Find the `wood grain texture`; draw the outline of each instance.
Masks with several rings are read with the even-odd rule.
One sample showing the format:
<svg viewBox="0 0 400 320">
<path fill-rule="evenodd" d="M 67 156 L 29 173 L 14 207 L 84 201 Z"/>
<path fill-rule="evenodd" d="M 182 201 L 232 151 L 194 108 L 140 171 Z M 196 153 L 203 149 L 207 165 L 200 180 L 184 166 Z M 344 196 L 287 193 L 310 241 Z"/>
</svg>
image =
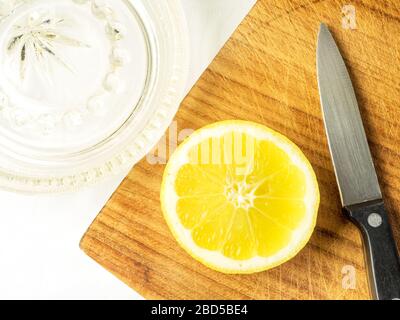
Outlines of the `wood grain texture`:
<svg viewBox="0 0 400 320">
<path fill-rule="evenodd" d="M 288 263 L 269 271 L 252 275 L 238 276 L 225 275 L 208 269 L 190 258 L 176 243 L 164 222 L 160 208 L 159 193 L 164 164 L 152 165 L 146 158 L 135 167 L 115 193 L 82 239 L 81 247 L 88 255 L 147 298 L 182 299 L 369 299 L 360 235 L 356 228 L 342 216 L 339 197 L 323 126 L 316 79 L 315 54 L 317 30 L 321 20 L 328 24 L 341 48 L 353 80 L 378 172 L 398 243 L 400 239 L 400 140 L 399 136 L 400 100 L 400 6 L 397 1 L 350 1 L 356 7 L 357 30 L 344 30 L 341 26 L 341 7 L 349 1 L 317 0 L 290 1 L 274 0 L 259 0 L 255 7 L 184 101 L 176 118 L 179 130 L 190 128 L 196 129 L 219 120 L 232 119 L 246 119 L 264 124 L 286 135 L 301 147 L 315 169 L 320 184 L 321 200 L 317 227 L 311 240 L 304 250 Z M 346 289 L 342 286 L 344 266 L 354 267 L 356 272 L 356 289 Z"/>
</svg>

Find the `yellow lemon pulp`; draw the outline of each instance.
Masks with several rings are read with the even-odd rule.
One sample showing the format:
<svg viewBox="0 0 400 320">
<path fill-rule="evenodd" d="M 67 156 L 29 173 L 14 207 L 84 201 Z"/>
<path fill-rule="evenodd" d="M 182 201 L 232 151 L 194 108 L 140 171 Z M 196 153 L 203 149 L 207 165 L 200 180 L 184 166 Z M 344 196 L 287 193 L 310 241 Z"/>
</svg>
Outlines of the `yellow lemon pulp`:
<svg viewBox="0 0 400 320">
<path fill-rule="evenodd" d="M 228 273 L 250 273 L 268 269 L 287 261 L 301 250 L 309 239 L 315 226 L 319 200 L 319 193 L 316 178 L 311 166 L 303 154 L 291 141 L 265 126 L 245 121 L 223 121 L 204 128 L 196 132 L 182 144 L 172 156 L 165 171 L 161 193 L 161 202 L 165 218 L 174 236 L 184 249 L 196 259 L 213 269 Z"/>
</svg>

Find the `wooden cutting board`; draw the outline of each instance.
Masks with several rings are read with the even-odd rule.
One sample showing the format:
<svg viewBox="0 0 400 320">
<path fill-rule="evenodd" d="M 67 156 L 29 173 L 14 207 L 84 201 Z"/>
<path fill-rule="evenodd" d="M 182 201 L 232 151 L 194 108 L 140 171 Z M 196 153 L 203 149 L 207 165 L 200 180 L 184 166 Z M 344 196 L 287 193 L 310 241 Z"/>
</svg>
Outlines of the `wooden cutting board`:
<svg viewBox="0 0 400 320">
<path fill-rule="evenodd" d="M 91 257 L 146 298 L 177 299 L 369 299 L 360 235 L 356 228 L 342 216 L 339 197 L 322 122 L 316 78 L 315 57 L 317 29 L 321 20 L 328 24 L 341 48 L 352 76 L 373 154 L 397 239 L 400 243 L 400 131 L 398 123 L 400 116 L 400 6 L 397 1 L 351 1 L 356 10 L 357 30 L 347 30 L 342 27 L 342 6 L 349 1 L 310 1 L 259 0 L 255 7 L 184 101 L 176 118 L 178 133 L 187 128 L 196 129 L 216 121 L 227 119 L 244 119 L 262 123 L 286 135 L 300 146 L 312 163 L 319 181 L 321 196 L 318 225 L 311 240 L 304 250 L 288 263 L 266 272 L 240 276 L 225 275 L 208 269 L 191 258 L 177 245 L 165 223 L 160 210 L 159 193 L 164 164 L 150 164 L 154 158 L 145 159 L 136 166 L 114 194 L 82 239 L 81 248 Z M 175 130 L 171 127 L 172 138 Z"/>
</svg>

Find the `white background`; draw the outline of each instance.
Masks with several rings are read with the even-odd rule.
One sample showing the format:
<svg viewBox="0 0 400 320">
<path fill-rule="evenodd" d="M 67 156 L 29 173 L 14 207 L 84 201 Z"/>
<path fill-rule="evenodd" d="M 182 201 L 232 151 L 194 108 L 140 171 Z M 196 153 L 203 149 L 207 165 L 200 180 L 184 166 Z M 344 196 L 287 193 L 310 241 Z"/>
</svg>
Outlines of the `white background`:
<svg viewBox="0 0 400 320">
<path fill-rule="evenodd" d="M 79 242 L 85 231 L 125 176 L 121 175 L 92 188 L 88 188 L 76 193 L 47 196 L 24 196 L 0 191 L 0 299 L 140 299 L 140 296 L 94 262 L 79 249 Z M 243 18 L 257 0 L 182 0 L 188 23 L 192 45 L 191 70 L 188 82 L 188 91 L 220 49 Z"/>
</svg>

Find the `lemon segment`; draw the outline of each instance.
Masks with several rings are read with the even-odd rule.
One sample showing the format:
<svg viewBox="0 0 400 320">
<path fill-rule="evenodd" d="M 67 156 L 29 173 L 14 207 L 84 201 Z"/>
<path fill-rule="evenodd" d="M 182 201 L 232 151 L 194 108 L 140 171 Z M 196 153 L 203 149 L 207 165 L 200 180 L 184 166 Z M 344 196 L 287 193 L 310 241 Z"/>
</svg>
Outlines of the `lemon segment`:
<svg viewBox="0 0 400 320">
<path fill-rule="evenodd" d="M 210 268 L 227 273 L 251 273 L 266 270 L 285 262 L 297 254 L 307 243 L 315 227 L 319 201 L 319 191 L 315 174 L 310 164 L 300 149 L 289 140 L 273 130 L 261 125 L 244 121 L 223 121 L 204 128 L 197 131 L 181 144 L 169 161 L 164 174 L 161 190 L 161 204 L 165 218 L 174 236 L 182 247 L 193 257 Z"/>
</svg>

